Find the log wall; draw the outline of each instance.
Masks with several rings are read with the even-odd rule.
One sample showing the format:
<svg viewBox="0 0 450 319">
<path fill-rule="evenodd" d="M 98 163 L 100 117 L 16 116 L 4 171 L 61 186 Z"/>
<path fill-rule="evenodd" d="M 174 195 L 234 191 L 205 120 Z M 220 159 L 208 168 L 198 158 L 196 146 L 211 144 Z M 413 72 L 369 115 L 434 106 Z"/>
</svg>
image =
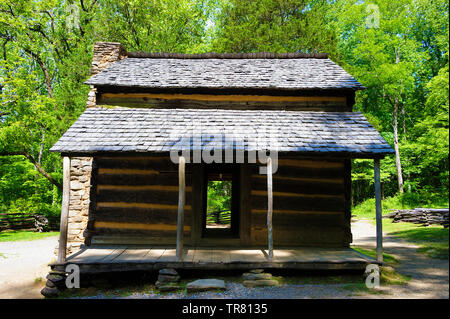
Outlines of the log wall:
<svg viewBox="0 0 450 319">
<path fill-rule="evenodd" d="M 238 109 L 245 110 L 261 109 L 270 110 L 315 111 L 329 111 L 334 112 L 341 111 L 352 111 L 354 94 L 339 96 L 335 95 L 317 96 L 282 96 L 260 95 L 239 95 L 185 94 L 151 93 L 99 93 L 97 97 L 97 103 L 99 106 L 104 105 L 109 105 L 130 107 L 159 108 L 195 108 L 199 109 L 212 108 Z"/>
<path fill-rule="evenodd" d="M 318 160 L 296 159 L 279 159 L 277 172 L 273 176 L 273 240 L 275 249 L 280 246 L 330 246 L 347 247 L 351 241 L 350 222 L 350 206 L 348 202 L 350 189 L 345 185 L 350 176 L 348 160 Z M 267 176 L 259 174 L 257 169 L 253 169 L 251 177 L 251 228 L 250 241 L 252 245 L 267 244 Z"/>
<path fill-rule="evenodd" d="M 95 204 L 92 210 L 90 219 L 93 241 L 97 243 L 148 243 L 175 244 L 176 239 L 178 199 L 178 166 L 167 157 L 102 157 L 96 158 L 96 165 L 97 169 L 95 191 Z M 185 236 L 189 237 L 191 229 L 192 199 L 191 172 L 189 166 L 186 166 L 186 197 L 184 231 Z"/>
<path fill-rule="evenodd" d="M 178 189 L 178 167 L 167 157 L 147 157 L 99 157 L 95 159 L 95 166 L 88 231 L 93 243 L 104 244 L 149 244 L 176 245 Z M 273 235 L 274 249 L 281 246 L 321 246 L 348 247 L 351 241 L 350 222 L 350 190 L 349 186 L 350 172 L 349 160 L 336 160 L 288 158 L 280 158 L 278 162 L 278 167 L 273 177 Z M 242 168 L 246 174 L 241 174 L 240 233 L 240 246 L 267 246 L 267 176 L 258 174 L 258 165 L 245 164 Z M 230 245 L 227 241 L 209 238 L 201 239 L 199 223 L 202 217 L 202 183 L 200 178 L 193 191 L 193 179 L 198 175 L 197 168 L 186 164 L 186 194 L 184 232 L 184 240 L 187 245 L 198 244 Z"/>
</svg>

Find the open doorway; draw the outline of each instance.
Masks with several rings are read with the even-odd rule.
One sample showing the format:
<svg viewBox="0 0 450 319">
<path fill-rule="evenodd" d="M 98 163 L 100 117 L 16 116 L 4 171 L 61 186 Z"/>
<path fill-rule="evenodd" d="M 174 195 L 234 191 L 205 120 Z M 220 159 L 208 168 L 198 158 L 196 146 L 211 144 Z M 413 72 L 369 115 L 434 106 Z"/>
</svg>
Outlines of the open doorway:
<svg viewBox="0 0 450 319">
<path fill-rule="evenodd" d="M 218 180 L 209 180 L 207 186 L 207 200 L 206 223 L 206 229 L 231 229 L 231 217 L 232 195 L 232 183 L 231 176 L 219 174 Z"/>
<path fill-rule="evenodd" d="M 239 170 L 233 165 L 208 165 L 206 172 L 206 183 L 204 200 L 203 229 L 203 237 L 234 237 L 238 236 L 239 222 L 239 178 L 238 174 Z"/>
</svg>

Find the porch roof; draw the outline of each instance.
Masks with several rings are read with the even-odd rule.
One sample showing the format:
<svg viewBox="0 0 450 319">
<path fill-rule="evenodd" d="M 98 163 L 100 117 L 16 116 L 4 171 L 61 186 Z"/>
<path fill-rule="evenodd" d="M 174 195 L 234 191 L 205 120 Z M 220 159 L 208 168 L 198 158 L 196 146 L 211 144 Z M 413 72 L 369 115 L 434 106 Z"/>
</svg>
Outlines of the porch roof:
<svg viewBox="0 0 450 319">
<path fill-rule="evenodd" d="M 319 112 L 293 111 L 202 109 L 134 109 L 133 108 L 88 108 L 50 150 L 67 154 L 96 154 L 116 152 L 137 153 L 169 152 L 175 147 L 180 150 L 207 149 L 217 148 L 222 149 L 232 148 L 246 151 L 275 150 L 279 152 L 292 152 L 306 154 L 323 154 L 353 157 L 378 158 L 393 152 L 392 148 L 359 112 Z"/>
</svg>

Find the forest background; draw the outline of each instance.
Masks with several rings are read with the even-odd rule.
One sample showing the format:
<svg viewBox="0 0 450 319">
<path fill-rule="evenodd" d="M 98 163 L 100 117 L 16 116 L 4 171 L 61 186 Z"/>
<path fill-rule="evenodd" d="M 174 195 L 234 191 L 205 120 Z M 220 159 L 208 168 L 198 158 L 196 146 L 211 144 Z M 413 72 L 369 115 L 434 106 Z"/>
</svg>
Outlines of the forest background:
<svg viewBox="0 0 450 319">
<path fill-rule="evenodd" d="M 199 53 L 209 52 L 325 52 L 368 89 L 357 92 L 354 111 L 361 111 L 396 151 L 381 162 L 383 197 L 395 207 L 448 207 L 449 173 L 449 15 L 449 3 L 445 0 L 362 1 L 358 0 L 258 0 L 87 0 L 73 1 L 51 0 L 0 0 L 0 213 L 38 213 L 46 215 L 58 215 L 60 211 L 62 170 L 61 154 L 49 153 L 49 148 L 55 143 L 85 109 L 89 87 L 82 83 L 89 78 L 94 42 L 99 41 L 120 41 L 128 51 Z M 352 164 L 352 205 L 373 205 L 373 161 L 355 159 Z"/>
</svg>

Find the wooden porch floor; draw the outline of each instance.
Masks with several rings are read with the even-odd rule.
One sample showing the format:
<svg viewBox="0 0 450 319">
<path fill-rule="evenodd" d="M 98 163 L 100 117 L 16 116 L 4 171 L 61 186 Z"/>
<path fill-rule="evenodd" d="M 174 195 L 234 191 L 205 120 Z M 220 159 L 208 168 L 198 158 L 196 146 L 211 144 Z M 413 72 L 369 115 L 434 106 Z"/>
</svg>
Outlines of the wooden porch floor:
<svg viewBox="0 0 450 319">
<path fill-rule="evenodd" d="M 68 257 L 65 264 L 54 264 L 53 267 L 75 264 L 79 265 L 81 272 L 102 272 L 121 271 L 154 270 L 165 268 L 188 269 L 241 269 L 264 268 L 309 269 L 309 270 L 322 269 L 364 269 L 368 263 L 376 263 L 375 259 L 362 254 L 350 248 L 316 248 L 308 247 L 281 249 L 274 249 L 274 257 L 270 262 L 266 249 L 235 249 L 185 248 L 183 261 L 176 261 L 176 250 L 172 248 L 163 248 L 123 246 L 91 246 L 82 249 Z"/>
</svg>

